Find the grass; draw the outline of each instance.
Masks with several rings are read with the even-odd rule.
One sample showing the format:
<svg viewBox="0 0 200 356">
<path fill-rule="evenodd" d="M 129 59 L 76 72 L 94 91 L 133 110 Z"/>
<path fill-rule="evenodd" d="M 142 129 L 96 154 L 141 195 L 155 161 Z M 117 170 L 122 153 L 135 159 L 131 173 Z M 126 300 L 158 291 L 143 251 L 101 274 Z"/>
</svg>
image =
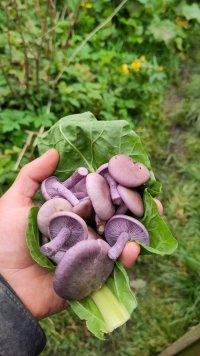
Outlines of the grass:
<svg viewBox="0 0 200 356">
<path fill-rule="evenodd" d="M 139 304 L 130 321 L 124 326 L 109 336 L 104 343 L 90 335 L 83 323 L 75 317 L 70 311 L 66 311 L 45 320 L 41 322 L 47 334 L 48 343 L 43 355 L 63 355 L 99 356 L 103 354 L 111 356 L 155 356 L 167 346 L 186 332 L 189 327 L 198 323 L 200 318 L 200 225 L 200 174 L 199 145 L 198 141 L 200 129 L 200 96 L 199 53 L 194 54 L 188 63 L 183 63 L 180 73 L 171 85 L 166 96 L 164 114 L 162 108 L 157 120 L 141 126 L 137 129 L 150 155 L 157 177 L 163 184 L 162 200 L 164 204 L 165 217 L 171 229 L 178 240 L 179 246 L 173 256 L 162 257 L 153 255 L 140 257 L 137 264 L 130 273 L 131 284 L 136 293 Z"/>
</svg>

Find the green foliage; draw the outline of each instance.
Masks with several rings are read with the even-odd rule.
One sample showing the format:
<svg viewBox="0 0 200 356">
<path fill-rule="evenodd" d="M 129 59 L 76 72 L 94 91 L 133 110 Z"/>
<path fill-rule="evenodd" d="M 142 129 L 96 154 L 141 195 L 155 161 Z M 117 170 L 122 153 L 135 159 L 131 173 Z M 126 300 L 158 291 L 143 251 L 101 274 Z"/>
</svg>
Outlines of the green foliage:
<svg viewBox="0 0 200 356">
<path fill-rule="evenodd" d="M 153 253 L 164 255 L 173 253 L 177 247 L 177 243 L 175 239 L 164 221 L 160 216 L 158 210 L 154 201 L 151 195 L 147 188 L 144 193 L 145 214 L 141 221 L 145 226 L 149 232 L 150 242 L 150 246 L 146 246 L 142 245 L 144 250 L 144 253 L 148 252 Z"/>
<path fill-rule="evenodd" d="M 198 20 L 196 21 L 200 22 L 200 9 L 198 3 L 194 3 L 190 4 L 190 5 L 185 2 L 182 2 L 178 7 L 177 11 L 179 15 L 183 16 L 184 17 L 188 20 Z"/>
<path fill-rule="evenodd" d="M 151 170 L 151 174 L 153 174 L 148 156 L 143 147 L 139 138 L 128 123 L 122 120 L 104 121 L 98 121 L 91 112 L 81 113 L 83 114 L 70 115 L 61 119 L 40 137 L 38 142 L 40 155 L 53 146 L 58 150 L 60 158 L 59 163 L 55 172 L 61 180 L 65 179 L 69 176 L 80 166 L 84 165 L 90 172 L 94 172 L 98 167 L 109 160 L 113 156 L 119 153 L 124 153 L 129 155 L 135 160 L 143 163 Z M 150 188 L 153 188 L 152 183 Z M 154 177 L 153 182 L 156 181 Z"/>
<path fill-rule="evenodd" d="M 56 2 L 14 1 L 10 3 L 6 0 L 2 0 L 0 6 L 0 135 L 1 139 L 0 154 L 3 162 L 0 168 L 1 175 L 0 182 L 4 191 L 4 183 L 10 184 L 16 174 L 13 170 L 20 150 L 27 140 L 27 130 L 37 132 L 41 126 L 49 127 L 59 118 L 65 115 L 90 110 L 100 119 L 109 120 L 118 119 L 124 119 L 136 126 L 143 117 L 147 120 L 156 120 L 168 79 L 176 69 L 180 58 L 187 54 L 193 45 L 195 36 L 198 32 L 198 25 L 200 8 L 197 3 L 188 4 L 184 1 L 173 0 L 167 1 L 136 1 L 127 2 L 117 15 L 88 41 L 75 56 L 74 53 L 89 33 L 109 16 L 118 4 L 116 0 L 111 1 L 103 0 L 99 2 L 62 1 Z M 22 165 L 32 158 L 35 147 L 34 136 L 16 168 Z"/>
<path fill-rule="evenodd" d="M 37 216 L 39 209 L 39 207 L 32 207 L 29 212 L 28 222 L 26 234 L 26 239 L 29 250 L 32 257 L 37 263 L 43 267 L 48 269 L 51 271 L 55 271 L 55 266 L 52 261 L 51 261 L 45 256 L 41 253 L 39 248 L 41 245 L 39 231 L 37 225 Z"/>
</svg>

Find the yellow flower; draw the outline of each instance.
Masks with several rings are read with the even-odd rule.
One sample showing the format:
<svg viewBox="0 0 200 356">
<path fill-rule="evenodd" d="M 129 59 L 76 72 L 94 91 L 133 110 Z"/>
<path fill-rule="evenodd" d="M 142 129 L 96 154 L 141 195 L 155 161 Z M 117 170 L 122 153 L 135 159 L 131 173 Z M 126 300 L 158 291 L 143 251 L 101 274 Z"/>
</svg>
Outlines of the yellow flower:
<svg viewBox="0 0 200 356">
<path fill-rule="evenodd" d="M 188 21 L 180 18 L 178 16 L 175 21 L 176 21 L 177 26 L 181 27 L 179 28 L 187 29 L 191 26 L 190 25 Z"/>
<path fill-rule="evenodd" d="M 121 67 L 122 71 L 124 74 L 128 74 L 129 73 L 129 69 L 127 65 L 128 64 L 122 64 Z"/>
<path fill-rule="evenodd" d="M 138 59 L 142 62 L 144 62 L 146 59 L 144 55 L 143 55 Z"/>
<path fill-rule="evenodd" d="M 131 63 L 131 68 L 134 72 L 138 72 L 140 70 L 141 66 L 141 60 L 139 59 L 137 59 Z"/>
<path fill-rule="evenodd" d="M 159 72 L 163 72 L 165 70 L 164 66 L 159 66 L 158 69 Z"/>
<path fill-rule="evenodd" d="M 82 7 L 88 9 L 92 8 L 92 3 L 88 2 L 81 2 L 80 5 Z"/>
</svg>

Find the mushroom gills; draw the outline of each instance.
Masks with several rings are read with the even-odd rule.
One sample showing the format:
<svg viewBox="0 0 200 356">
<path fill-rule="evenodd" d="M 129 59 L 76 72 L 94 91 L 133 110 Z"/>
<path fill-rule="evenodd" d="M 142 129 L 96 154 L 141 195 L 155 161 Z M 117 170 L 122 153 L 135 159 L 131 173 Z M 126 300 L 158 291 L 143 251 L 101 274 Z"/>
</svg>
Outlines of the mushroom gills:
<svg viewBox="0 0 200 356">
<path fill-rule="evenodd" d="M 54 255 L 61 249 L 67 251 L 71 247 L 75 245 L 79 241 L 87 239 L 88 235 L 88 229 L 86 224 L 84 220 L 80 217 L 72 212 L 61 211 L 53 214 L 50 219 L 49 224 L 49 234 L 51 241 L 41 247 L 41 252 L 45 255 L 50 257 Z"/>
<path fill-rule="evenodd" d="M 111 248 L 109 251 L 109 257 L 112 259 L 117 259 L 122 252 L 125 246 L 128 241 L 137 241 L 147 245 L 149 245 L 149 236 L 148 232 L 143 224 L 136 219 L 126 215 L 115 215 L 106 223 L 104 235 Z"/>
</svg>

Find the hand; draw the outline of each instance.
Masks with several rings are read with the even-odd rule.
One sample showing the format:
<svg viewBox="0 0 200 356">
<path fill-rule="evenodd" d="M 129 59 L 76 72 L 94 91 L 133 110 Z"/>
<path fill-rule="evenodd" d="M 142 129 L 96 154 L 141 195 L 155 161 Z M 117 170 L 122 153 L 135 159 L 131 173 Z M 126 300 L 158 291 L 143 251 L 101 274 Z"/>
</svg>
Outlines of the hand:
<svg viewBox="0 0 200 356">
<path fill-rule="evenodd" d="M 10 189 L 4 194 L 0 200 L 0 272 L 15 291 L 21 300 L 34 317 L 41 319 L 56 312 L 63 310 L 67 306 L 67 302 L 61 298 L 54 292 L 53 285 L 53 273 L 48 271 L 37 264 L 31 257 L 27 247 L 25 238 L 27 221 L 29 210 L 34 205 L 32 198 L 38 189 L 41 182 L 53 173 L 58 163 L 59 157 L 58 153 L 55 149 L 51 149 L 42 156 L 23 167 Z M 127 244 L 121 256 L 122 263 L 127 267 L 131 267 L 136 258 L 132 251 L 135 247 L 135 242 Z"/>
<path fill-rule="evenodd" d="M 58 163 L 59 157 L 56 150 L 52 149 L 39 158 L 24 166 L 21 170 L 14 183 L 8 191 L 4 194 L 0 200 L 0 272 L 15 291 L 23 303 L 28 308 L 32 315 L 39 319 L 43 318 L 49 315 L 64 309 L 67 305 L 66 301 L 57 296 L 52 287 L 53 274 L 40 266 L 31 258 L 25 239 L 26 227 L 29 210 L 34 205 L 32 198 L 38 189 L 41 182 L 53 173 Z"/>
</svg>

